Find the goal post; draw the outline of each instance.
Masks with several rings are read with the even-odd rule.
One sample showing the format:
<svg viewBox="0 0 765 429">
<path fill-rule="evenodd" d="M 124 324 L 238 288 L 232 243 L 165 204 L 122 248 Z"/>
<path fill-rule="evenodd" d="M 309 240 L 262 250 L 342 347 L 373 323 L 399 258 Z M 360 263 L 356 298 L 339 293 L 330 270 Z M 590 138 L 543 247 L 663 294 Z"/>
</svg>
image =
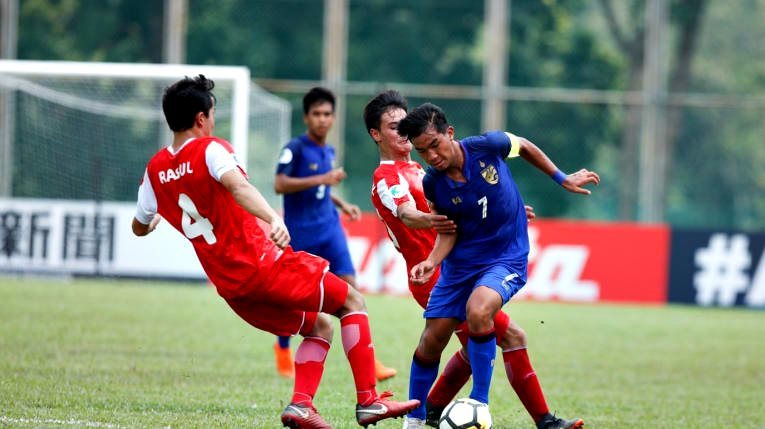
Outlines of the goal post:
<svg viewBox="0 0 765 429">
<path fill-rule="evenodd" d="M 161 107 L 162 93 L 167 86 L 184 77 L 202 74 L 215 81 L 216 111 L 215 135 L 231 142 L 252 183 L 261 190 L 270 204 L 277 205 L 277 195 L 273 192 L 274 168 L 280 149 L 289 138 L 291 110 L 289 102 L 265 91 L 250 81 L 250 71 L 246 67 L 0 60 L 0 273 L 52 273 L 59 275 L 113 276 L 203 279 L 204 274 L 190 244 L 167 224 L 161 223 L 151 237 L 140 239 L 133 236 L 129 227 L 135 213 L 136 192 L 149 158 L 172 141 L 172 132 L 167 127 Z"/>
<path fill-rule="evenodd" d="M 236 66 L 183 65 L 44 61 L 0 60 L 0 170 L 0 195 L 10 197 L 28 192 L 28 185 L 14 182 L 25 176 L 19 168 L 27 168 L 29 155 L 18 150 L 21 144 L 28 150 L 30 144 L 41 144 L 38 140 L 51 138 L 50 142 L 35 151 L 56 150 L 56 144 L 87 145 L 112 144 L 107 140 L 113 137 L 115 145 L 140 145 L 143 151 L 164 146 L 170 141 L 171 133 L 165 124 L 161 109 L 161 97 L 164 87 L 185 76 L 191 77 L 201 74 L 216 81 L 216 134 L 230 141 L 239 159 L 250 171 L 251 180 L 258 186 L 266 186 L 274 180 L 262 168 L 265 162 L 269 164 L 268 173 L 272 172 L 278 149 L 289 137 L 291 107 L 287 101 L 266 92 L 251 82 L 249 68 Z M 108 189 L 104 195 L 38 195 L 47 198 L 104 199 L 125 200 L 124 192 L 110 195 Z M 91 161 L 89 168 L 116 169 L 118 165 L 110 164 L 106 154 Z M 51 165 L 50 172 L 56 178 L 55 163 L 66 162 L 64 153 Z M 120 140 L 118 134 L 123 130 L 130 130 L 132 139 Z M 155 150 L 143 155 L 145 162 Z M 89 156 L 84 154 L 74 161 L 80 161 Z M 75 182 L 70 186 L 75 189 L 82 186 Z M 106 183 L 104 187 L 120 186 Z M 79 126 L 67 124 L 79 122 Z"/>
</svg>

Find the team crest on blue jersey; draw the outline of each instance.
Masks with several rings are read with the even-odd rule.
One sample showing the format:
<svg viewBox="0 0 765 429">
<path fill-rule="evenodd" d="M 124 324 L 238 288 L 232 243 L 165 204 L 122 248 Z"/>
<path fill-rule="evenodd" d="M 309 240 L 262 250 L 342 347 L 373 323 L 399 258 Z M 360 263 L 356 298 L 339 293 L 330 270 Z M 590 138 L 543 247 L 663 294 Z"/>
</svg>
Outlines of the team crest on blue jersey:
<svg viewBox="0 0 765 429">
<path fill-rule="evenodd" d="M 497 170 L 493 164 L 490 164 L 481 171 L 481 175 L 488 183 L 493 185 L 498 183 L 499 177 Z M 485 164 L 483 162 L 479 162 L 479 165 L 483 168 Z"/>
<path fill-rule="evenodd" d="M 316 163 L 313 163 L 309 164 L 309 169 L 313 171 L 319 170 L 318 169 L 318 164 Z"/>
<path fill-rule="evenodd" d="M 458 196 L 456 196 L 451 198 L 451 202 L 455 205 L 460 204 L 462 201 L 460 197 Z"/>
</svg>

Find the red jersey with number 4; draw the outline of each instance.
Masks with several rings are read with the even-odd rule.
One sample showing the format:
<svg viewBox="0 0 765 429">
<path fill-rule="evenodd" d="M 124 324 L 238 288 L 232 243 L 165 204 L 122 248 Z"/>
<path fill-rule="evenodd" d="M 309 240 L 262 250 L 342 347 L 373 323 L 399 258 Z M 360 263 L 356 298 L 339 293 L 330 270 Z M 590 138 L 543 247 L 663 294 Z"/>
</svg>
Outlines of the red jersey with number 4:
<svg viewBox="0 0 765 429">
<path fill-rule="evenodd" d="M 279 256 L 280 251 L 265 235 L 254 216 L 245 211 L 233 198 L 231 194 L 211 175 L 206 160 L 206 150 L 211 143 L 217 143 L 230 153 L 234 153 L 233 148 L 225 140 L 213 137 L 203 137 L 187 142 L 174 154 L 166 149 L 161 150 L 148 162 L 147 173 L 156 197 L 158 213 L 177 230 L 190 240 L 205 272 L 222 297 L 230 298 L 246 294 L 259 278 L 268 276 L 268 269 Z"/>
<path fill-rule="evenodd" d="M 422 178 L 425 174 L 420 164 L 414 161 L 382 161 L 373 174 L 372 202 L 379 216 L 386 226 L 390 237 L 396 247 L 405 259 L 408 269 L 425 260 L 433 248 L 437 234 L 434 229 L 409 229 L 396 215 L 398 206 L 409 201 L 413 202 L 418 210 L 424 212 L 430 212 L 422 187 Z"/>
</svg>

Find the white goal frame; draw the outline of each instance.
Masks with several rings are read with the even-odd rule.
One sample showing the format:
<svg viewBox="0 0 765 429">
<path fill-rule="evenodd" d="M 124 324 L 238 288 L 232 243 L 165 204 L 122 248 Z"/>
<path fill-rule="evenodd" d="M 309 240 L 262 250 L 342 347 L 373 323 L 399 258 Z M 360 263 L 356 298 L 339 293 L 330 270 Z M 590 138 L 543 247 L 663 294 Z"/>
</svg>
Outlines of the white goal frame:
<svg viewBox="0 0 765 429">
<path fill-rule="evenodd" d="M 232 117 L 230 141 L 241 163 L 246 166 L 248 165 L 247 153 L 249 121 L 249 108 L 251 79 L 249 68 L 242 66 L 220 66 L 173 64 L 119 63 L 13 60 L 0 60 L 0 74 L 20 77 L 34 75 L 44 76 L 83 77 L 145 78 L 150 79 L 160 78 L 172 80 L 177 80 L 187 76 L 202 74 L 213 79 L 232 81 Z M 8 129 L 3 131 L 6 138 L 4 144 L 11 144 L 8 139 L 12 130 Z"/>
</svg>

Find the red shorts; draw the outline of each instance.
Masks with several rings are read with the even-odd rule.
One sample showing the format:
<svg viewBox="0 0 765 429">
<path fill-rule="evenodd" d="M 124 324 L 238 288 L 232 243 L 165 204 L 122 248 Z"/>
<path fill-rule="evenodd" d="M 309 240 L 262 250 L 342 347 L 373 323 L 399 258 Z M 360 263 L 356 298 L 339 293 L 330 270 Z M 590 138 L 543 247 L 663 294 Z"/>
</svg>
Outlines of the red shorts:
<svg viewBox="0 0 765 429">
<path fill-rule="evenodd" d="M 317 317 L 317 312 L 334 313 L 344 305 L 348 292 L 348 284 L 328 271 L 328 262 L 314 255 L 304 252 L 294 252 L 288 247 L 266 271 L 260 272 L 252 284 L 247 287 L 248 292 L 244 295 L 226 299 L 230 307 L 243 319 L 257 328 L 278 335 L 306 334 L 312 330 Z"/>
<path fill-rule="evenodd" d="M 435 285 L 440 275 L 440 264 L 435 270 L 429 281 L 425 284 L 420 285 L 414 284 L 410 281 L 409 284 L 409 288 L 414 298 L 420 306 L 424 309 L 426 308 L 431 292 Z M 411 271 L 411 267 L 408 267 L 408 270 Z"/>
</svg>

